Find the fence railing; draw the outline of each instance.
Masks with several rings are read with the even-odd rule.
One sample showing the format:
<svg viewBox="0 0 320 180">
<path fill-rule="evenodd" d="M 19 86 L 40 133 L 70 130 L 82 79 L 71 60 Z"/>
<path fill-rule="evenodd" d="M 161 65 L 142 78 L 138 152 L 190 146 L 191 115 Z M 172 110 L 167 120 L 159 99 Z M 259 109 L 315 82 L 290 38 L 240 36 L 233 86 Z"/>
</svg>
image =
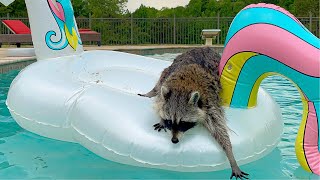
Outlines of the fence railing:
<svg viewBox="0 0 320 180">
<path fill-rule="evenodd" d="M 229 27 L 234 17 L 221 17 L 216 17 L 181 18 L 102 18 L 77 18 L 78 28 L 89 28 L 101 33 L 102 39 L 102 44 L 105 45 L 150 44 L 203 44 L 204 42 L 200 36 L 202 29 L 221 29 L 220 35 L 216 38 L 214 43 L 219 44 L 223 44 L 225 40 Z M 320 17 L 302 17 L 298 18 L 303 25 L 307 28 L 315 35 L 319 38 L 320 32 Z M 0 18 L 0 20 L 9 19 L 17 19 L 21 20 L 29 26 L 28 18 L 11 17 L 6 17 Z M 11 33 L 2 23 L 0 26 L 0 33 L 6 34 Z"/>
</svg>

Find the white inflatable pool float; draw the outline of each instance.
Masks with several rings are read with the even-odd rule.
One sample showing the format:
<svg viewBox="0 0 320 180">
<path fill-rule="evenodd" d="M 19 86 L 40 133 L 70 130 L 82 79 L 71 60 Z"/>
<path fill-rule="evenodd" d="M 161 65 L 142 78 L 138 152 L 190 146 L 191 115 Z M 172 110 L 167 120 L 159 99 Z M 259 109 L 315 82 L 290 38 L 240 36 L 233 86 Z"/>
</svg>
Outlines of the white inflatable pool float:
<svg viewBox="0 0 320 180">
<path fill-rule="evenodd" d="M 198 127 L 187 132 L 179 144 L 171 144 L 169 133 L 154 131 L 152 125 L 158 122 L 159 118 L 153 109 L 151 99 L 138 96 L 137 93 L 146 92 L 152 88 L 158 79 L 160 74 L 165 67 L 169 66 L 170 62 L 118 52 L 108 51 L 91 51 L 83 53 L 79 56 L 70 56 L 39 61 L 25 68 L 16 78 L 11 85 L 7 101 L 7 105 L 12 115 L 19 125 L 32 132 L 51 138 L 78 143 L 102 157 L 116 162 L 138 166 L 150 167 L 180 171 L 210 171 L 223 169 L 229 167 L 229 163 L 223 151 L 204 128 Z M 282 131 L 281 113 L 278 106 L 264 90 L 260 88 L 258 96 L 258 104 L 256 108 L 250 109 L 237 109 L 227 108 L 226 110 L 232 143 L 236 160 L 241 164 L 249 163 L 262 157 L 271 151 L 277 144 Z"/>
<path fill-rule="evenodd" d="M 198 127 L 188 130 L 178 145 L 171 143 L 169 133 L 154 131 L 153 126 L 159 119 L 152 107 L 152 99 L 141 97 L 136 94 L 148 92 L 155 84 L 164 68 L 169 66 L 170 62 L 125 53 L 109 51 L 83 51 L 82 44 L 74 18 L 70 0 L 26 0 L 37 61 L 21 71 L 12 83 L 8 94 L 7 105 L 13 117 L 21 127 L 40 135 L 55 139 L 78 143 L 100 156 L 109 160 L 130 165 L 181 171 L 214 171 L 230 167 L 228 160 L 220 147 L 204 128 Z M 231 130 L 229 132 L 235 158 L 239 165 L 254 161 L 264 156 L 274 149 L 279 141 L 282 133 L 283 125 L 280 109 L 274 100 L 260 87 L 256 107 L 247 109 L 226 108 L 227 124 Z M 238 69 L 230 67 L 225 72 L 228 78 L 228 73 L 232 73 Z M 246 53 L 240 57 L 247 57 Z M 9 2 L 6 0 L 0 0 L 2 2 Z"/>
</svg>

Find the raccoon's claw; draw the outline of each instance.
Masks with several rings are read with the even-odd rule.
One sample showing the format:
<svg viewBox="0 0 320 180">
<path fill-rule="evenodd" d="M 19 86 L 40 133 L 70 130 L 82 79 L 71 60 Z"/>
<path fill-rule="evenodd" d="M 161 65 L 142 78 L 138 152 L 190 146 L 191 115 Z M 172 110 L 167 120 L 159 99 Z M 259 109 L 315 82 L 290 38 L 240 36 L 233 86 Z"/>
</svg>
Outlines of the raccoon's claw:
<svg viewBox="0 0 320 180">
<path fill-rule="evenodd" d="M 243 179 L 243 178 L 246 179 L 250 179 L 247 177 L 246 176 L 250 175 L 244 172 L 239 169 L 240 170 L 236 171 L 233 170 L 231 175 L 230 178 L 231 180 L 234 176 L 237 180 L 238 178 Z"/>
<path fill-rule="evenodd" d="M 155 131 L 156 129 L 159 133 L 162 129 L 166 132 L 166 130 L 165 126 L 160 123 L 155 124 L 153 126 Z"/>
</svg>

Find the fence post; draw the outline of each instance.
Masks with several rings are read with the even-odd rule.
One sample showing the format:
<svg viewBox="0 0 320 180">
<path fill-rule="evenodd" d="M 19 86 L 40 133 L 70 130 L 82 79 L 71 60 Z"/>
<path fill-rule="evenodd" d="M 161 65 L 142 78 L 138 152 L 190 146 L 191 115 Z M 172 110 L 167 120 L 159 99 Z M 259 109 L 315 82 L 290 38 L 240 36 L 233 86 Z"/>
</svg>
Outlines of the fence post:
<svg viewBox="0 0 320 180">
<path fill-rule="evenodd" d="M 220 29 L 220 11 L 218 11 L 217 18 L 217 29 Z M 217 44 L 220 44 L 220 36 L 221 32 L 220 32 L 217 38 Z"/>
<path fill-rule="evenodd" d="M 131 13 L 131 44 L 133 44 L 133 13 Z"/>
<path fill-rule="evenodd" d="M 310 10 L 309 13 L 309 31 L 312 32 L 312 14 Z"/>
<path fill-rule="evenodd" d="M 92 29 L 92 16 L 90 12 L 89 15 L 89 29 Z"/>
<path fill-rule="evenodd" d="M 176 16 L 174 13 L 174 26 L 173 39 L 173 43 L 176 44 Z"/>
</svg>

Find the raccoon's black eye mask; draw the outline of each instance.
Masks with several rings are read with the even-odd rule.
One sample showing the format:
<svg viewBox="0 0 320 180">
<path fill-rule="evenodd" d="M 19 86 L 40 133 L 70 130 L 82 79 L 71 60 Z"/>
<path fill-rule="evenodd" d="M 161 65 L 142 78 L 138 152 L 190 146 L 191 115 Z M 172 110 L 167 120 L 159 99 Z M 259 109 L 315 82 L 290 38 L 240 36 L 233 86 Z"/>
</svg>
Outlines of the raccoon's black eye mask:
<svg viewBox="0 0 320 180">
<path fill-rule="evenodd" d="M 172 124 L 172 120 L 164 120 L 165 127 L 170 130 L 173 129 L 184 132 L 194 127 L 194 125 L 195 127 L 197 123 L 195 122 L 191 122 L 179 121 L 181 122 L 177 125 L 178 124 Z"/>
<path fill-rule="evenodd" d="M 196 122 L 190 122 L 180 121 L 179 126 L 178 124 L 178 129 L 183 132 L 184 132 L 194 127 L 195 125 L 196 127 Z"/>
<path fill-rule="evenodd" d="M 165 127 L 170 130 L 171 130 L 172 126 L 172 121 L 170 120 L 163 120 L 164 122 Z"/>
</svg>

